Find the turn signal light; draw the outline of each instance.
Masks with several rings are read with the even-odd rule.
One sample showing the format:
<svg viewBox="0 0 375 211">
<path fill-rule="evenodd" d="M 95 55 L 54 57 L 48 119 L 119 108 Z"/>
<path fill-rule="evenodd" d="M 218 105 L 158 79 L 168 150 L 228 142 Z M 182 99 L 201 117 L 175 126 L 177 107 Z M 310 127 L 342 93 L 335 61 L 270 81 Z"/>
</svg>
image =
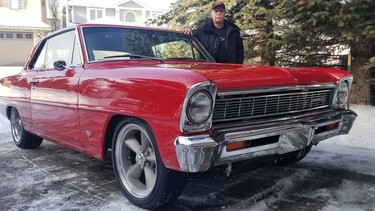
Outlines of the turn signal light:
<svg viewBox="0 0 375 211">
<path fill-rule="evenodd" d="M 339 127 L 339 123 L 332 123 L 334 124 L 327 125 L 327 129 L 328 131 L 337 129 Z"/>
<path fill-rule="evenodd" d="M 228 151 L 232 151 L 246 148 L 247 144 L 246 145 L 246 141 L 239 141 L 241 142 L 237 142 L 229 143 L 227 144 L 226 149 Z"/>
</svg>

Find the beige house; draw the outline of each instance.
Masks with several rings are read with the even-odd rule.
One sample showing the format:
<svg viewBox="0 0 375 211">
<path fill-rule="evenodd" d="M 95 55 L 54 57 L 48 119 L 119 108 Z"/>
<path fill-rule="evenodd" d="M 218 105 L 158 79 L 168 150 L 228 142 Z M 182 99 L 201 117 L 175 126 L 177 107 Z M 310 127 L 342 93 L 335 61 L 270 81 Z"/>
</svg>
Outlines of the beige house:
<svg viewBox="0 0 375 211">
<path fill-rule="evenodd" d="M 76 24 L 89 22 L 96 23 L 113 23 L 120 24 L 141 26 L 145 26 L 147 21 L 154 19 L 159 16 L 163 14 L 168 11 L 165 9 L 156 9 L 144 3 L 146 1 L 134 0 L 70 0 L 65 2 L 65 3 L 69 9 L 68 17 L 65 16 L 65 7 L 63 10 L 63 17 L 62 26 L 65 27 L 68 20 L 68 26 Z"/>
<path fill-rule="evenodd" d="M 44 1 L 34 0 L 0 0 L 0 66 L 22 66 L 28 57 L 34 45 L 50 31 L 50 26 L 42 21 L 43 13 L 45 10 L 45 6 Z"/>
<path fill-rule="evenodd" d="M 145 26 L 147 21 L 157 18 L 158 16 L 167 12 L 167 9 L 161 9 L 157 7 L 163 5 L 154 0 L 61 0 L 54 5 L 58 8 L 58 17 L 54 18 L 51 12 L 49 3 L 54 1 L 44 0 L 0 0 L 0 66 L 20 66 L 24 64 L 30 53 L 33 47 L 39 40 L 50 32 L 53 21 L 60 26 L 56 28 L 62 28 L 81 23 L 91 22 L 94 23 L 111 23 L 128 25 Z M 146 2 L 154 4 L 150 7 Z M 165 4 L 161 7 L 166 8 Z"/>
</svg>

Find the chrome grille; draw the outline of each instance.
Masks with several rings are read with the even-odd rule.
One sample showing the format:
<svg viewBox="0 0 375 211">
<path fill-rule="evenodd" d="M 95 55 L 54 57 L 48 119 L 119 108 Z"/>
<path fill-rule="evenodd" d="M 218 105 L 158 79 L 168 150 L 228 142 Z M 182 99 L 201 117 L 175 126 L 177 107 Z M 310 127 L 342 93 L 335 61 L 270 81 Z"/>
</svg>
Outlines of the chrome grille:
<svg viewBox="0 0 375 211">
<path fill-rule="evenodd" d="M 230 121 L 273 116 L 277 116 L 285 114 L 296 113 L 320 109 L 329 107 L 332 90 L 313 90 L 311 91 L 293 91 L 276 93 L 246 94 L 235 94 L 220 96 L 220 95 L 216 98 L 213 116 L 213 123 L 217 123 L 225 121 Z"/>
</svg>

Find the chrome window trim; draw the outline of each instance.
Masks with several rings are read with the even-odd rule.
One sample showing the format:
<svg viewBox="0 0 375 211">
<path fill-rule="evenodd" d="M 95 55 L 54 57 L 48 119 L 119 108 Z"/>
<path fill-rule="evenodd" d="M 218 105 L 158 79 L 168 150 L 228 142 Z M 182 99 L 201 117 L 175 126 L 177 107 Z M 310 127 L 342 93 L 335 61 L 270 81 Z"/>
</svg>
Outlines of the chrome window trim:
<svg viewBox="0 0 375 211">
<path fill-rule="evenodd" d="M 76 26 L 71 26 L 61 30 L 49 33 L 46 37 L 42 38 L 35 47 L 36 48 L 32 55 L 32 57 L 30 61 L 31 62 L 27 64 L 27 70 L 32 71 L 36 70 L 34 68 L 30 68 L 30 65 L 32 62 L 34 67 L 37 58 L 33 58 L 35 57 L 35 52 L 39 51 L 41 47 L 43 49 L 46 44 L 45 42 L 46 42 L 50 39 L 61 34 L 63 34 L 74 30 L 75 32 L 75 39 L 78 39 L 78 43 L 80 48 L 81 64 L 76 64 L 68 66 L 71 67 L 82 67 L 84 64 L 82 49 L 79 41 L 80 41 L 79 33 L 78 32 L 79 28 Z M 52 69 L 54 68 L 41 68 L 41 70 L 45 70 Z M 74 43 L 72 43 L 73 47 L 74 50 Z M 44 42 L 43 46 L 40 45 Z"/>
<path fill-rule="evenodd" d="M 80 42 L 81 40 L 80 33 L 78 33 L 79 28 L 76 26 L 74 26 L 75 30 L 76 38 L 76 45 L 77 43 L 79 50 L 80 48 L 79 52 L 80 56 L 81 64 L 75 64 L 72 66 L 83 66 L 84 64 L 84 58 L 83 56 L 81 42 Z M 74 47 L 73 48 L 74 50 Z"/>
</svg>

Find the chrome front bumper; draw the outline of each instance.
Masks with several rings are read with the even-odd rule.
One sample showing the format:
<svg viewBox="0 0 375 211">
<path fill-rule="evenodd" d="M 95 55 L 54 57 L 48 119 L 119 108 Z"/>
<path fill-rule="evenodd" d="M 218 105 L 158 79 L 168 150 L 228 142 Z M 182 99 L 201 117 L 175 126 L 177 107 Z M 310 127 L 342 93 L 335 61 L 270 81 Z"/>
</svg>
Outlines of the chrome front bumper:
<svg viewBox="0 0 375 211">
<path fill-rule="evenodd" d="M 189 172 L 199 172 L 208 170 L 211 167 L 264 156 L 269 155 L 280 155 L 302 149 L 312 144 L 316 144 L 323 140 L 342 134 L 347 134 L 350 130 L 357 116 L 355 112 L 349 111 L 326 113 L 311 117 L 305 117 L 297 119 L 290 119 L 272 124 L 260 124 L 238 128 L 225 129 L 216 131 L 210 134 L 191 136 L 180 136 L 175 139 L 175 148 L 179 164 L 182 171 Z M 256 141 L 261 142 L 266 137 L 277 137 L 278 141 L 267 144 L 260 144 L 253 147 L 231 151 L 227 151 L 226 147 L 228 143 L 243 141 Z M 337 123 L 338 127 L 331 130 L 324 130 L 326 126 Z"/>
</svg>

